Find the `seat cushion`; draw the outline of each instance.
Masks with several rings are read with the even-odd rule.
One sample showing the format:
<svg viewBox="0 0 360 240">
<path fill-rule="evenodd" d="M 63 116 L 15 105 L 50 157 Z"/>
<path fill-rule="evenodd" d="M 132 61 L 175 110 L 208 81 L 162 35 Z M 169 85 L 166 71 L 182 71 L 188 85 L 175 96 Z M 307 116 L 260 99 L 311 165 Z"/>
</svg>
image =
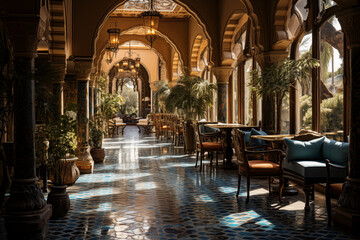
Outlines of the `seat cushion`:
<svg viewBox="0 0 360 240">
<path fill-rule="evenodd" d="M 283 162 L 283 167 L 285 170 L 289 170 L 296 173 L 301 176 L 305 178 L 319 178 L 326 179 L 327 174 L 326 171 L 326 165 L 324 161 L 320 159 L 316 160 L 301 160 L 289 161 L 286 157 Z M 347 174 L 347 173 L 346 169 L 342 169 L 332 168 L 330 170 L 330 175 L 335 178 L 344 178 Z"/>
<path fill-rule="evenodd" d="M 343 186 L 343 183 L 333 183 L 335 184 L 330 184 L 330 193 L 333 194 L 337 195 L 338 197 L 341 194 Z"/>
<path fill-rule="evenodd" d="M 252 135 L 267 135 L 267 133 L 263 131 L 259 130 L 259 131 L 252 128 L 250 132 L 250 137 L 249 137 L 250 139 L 249 140 L 250 146 L 265 146 L 266 144 L 267 143 L 263 140 L 259 139 L 251 138 Z"/>
<path fill-rule="evenodd" d="M 284 141 L 287 147 L 286 153 L 286 157 L 288 161 L 305 160 L 317 160 L 322 159 L 322 145 L 324 141 L 325 137 L 321 137 L 310 141 L 301 141 L 284 138 Z"/>
<path fill-rule="evenodd" d="M 330 162 L 342 165 L 347 165 L 348 161 L 349 147 L 349 143 L 345 142 L 341 142 L 325 138 L 322 150 L 324 159 L 328 159 Z"/>
<path fill-rule="evenodd" d="M 202 143 L 204 151 L 210 150 L 217 151 L 222 151 L 223 149 L 222 145 L 221 143 L 213 142 L 204 142 Z M 199 144 L 198 147 L 200 147 Z"/>
<path fill-rule="evenodd" d="M 279 165 L 270 161 L 262 160 L 250 160 L 252 161 L 248 161 L 249 166 L 249 170 L 251 174 L 261 176 L 276 175 L 280 173 L 280 169 Z M 241 170 L 244 171 L 246 170 L 244 166 L 240 166 Z"/>
</svg>

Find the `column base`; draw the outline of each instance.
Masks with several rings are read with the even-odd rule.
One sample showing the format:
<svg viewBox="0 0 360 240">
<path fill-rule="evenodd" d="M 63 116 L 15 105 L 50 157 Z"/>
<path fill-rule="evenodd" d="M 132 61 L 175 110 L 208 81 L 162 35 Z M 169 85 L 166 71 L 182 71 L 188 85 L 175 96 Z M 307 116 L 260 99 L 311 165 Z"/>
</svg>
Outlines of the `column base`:
<svg viewBox="0 0 360 240">
<path fill-rule="evenodd" d="M 76 162 L 76 164 L 81 174 L 86 174 L 93 173 L 94 163 L 94 162 L 90 153 L 90 148 L 88 147 L 77 148 L 76 154 L 78 158 L 78 159 Z"/>
<path fill-rule="evenodd" d="M 335 226 L 343 227 L 354 230 L 360 226 L 360 212 L 353 211 L 349 209 L 344 208 L 339 206 L 333 209 L 333 215 L 332 219 Z"/>
<path fill-rule="evenodd" d="M 10 240 L 14 239 L 15 240 L 41 240 L 46 238 L 47 230 L 48 228 L 47 223 L 50 218 L 52 214 L 52 207 L 49 203 L 45 207 L 37 211 L 21 212 L 9 212 L 3 215 L 5 224 L 5 228 L 7 232 L 7 239 Z"/>
</svg>

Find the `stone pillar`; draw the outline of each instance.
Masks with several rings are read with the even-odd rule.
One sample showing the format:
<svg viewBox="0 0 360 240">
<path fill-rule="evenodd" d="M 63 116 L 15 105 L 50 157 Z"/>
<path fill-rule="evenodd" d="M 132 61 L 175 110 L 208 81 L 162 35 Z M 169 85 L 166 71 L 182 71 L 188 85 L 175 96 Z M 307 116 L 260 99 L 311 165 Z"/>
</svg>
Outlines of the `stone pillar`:
<svg viewBox="0 0 360 240">
<path fill-rule="evenodd" d="M 349 174 L 344 184 L 341 195 L 338 201 L 339 206 L 335 210 L 334 216 L 333 220 L 335 224 L 347 226 L 354 229 L 359 226 L 360 222 L 360 133 L 360 111 L 358 111 L 360 103 L 360 37 L 359 33 L 360 11 L 359 3 L 358 6 L 345 10 L 337 15 L 343 31 L 345 33 L 346 45 L 350 52 L 350 67 L 351 71 L 350 76 L 350 127 L 350 143 L 349 166 Z"/>
<path fill-rule="evenodd" d="M 81 173 L 93 173 L 94 162 L 90 154 L 89 139 L 89 79 L 92 63 L 91 59 L 85 59 L 75 59 L 75 65 L 77 85 L 77 133 L 78 143 L 76 151 L 76 154 L 78 158 L 77 165 Z"/>
<path fill-rule="evenodd" d="M 14 122 L 15 130 L 14 135 L 15 153 L 14 177 L 11 185 L 10 196 L 4 207 L 3 215 L 8 239 L 45 239 L 47 227 L 47 223 L 52 213 L 51 205 L 47 204 L 38 183 L 38 179 L 36 175 L 35 148 L 34 142 L 35 132 L 35 113 L 34 104 L 35 100 L 34 61 L 38 40 L 42 30 L 39 24 L 39 16 L 22 14 L 20 15 L 12 14 L 7 16 L 6 23 L 13 49 L 15 71 L 14 86 Z"/>
<path fill-rule="evenodd" d="M 153 113 L 156 113 L 157 110 L 155 105 L 156 99 L 156 95 L 159 87 L 158 82 L 152 82 L 150 83 L 151 95 L 151 108 Z"/>
<path fill-rule="evenodd" d="M 63 88 L 64 82 L 62 81 L 60 81 L 53 84 L 53 93 L 56 100 L 56 108 L 54 111 L 54 117 L 55 119 L 59 119 L 60 116 L 64 114 L 64 105 Z"/>
<path fill-rule="evenodd" d="M 229 78 L 233 70 L 234 69 L 230 66 L 222 66 L 218 67 L 212 67 L 212 71 L 215 76 L 217 80 L 217 85 L 218 89 L 217 94 L 218 92 L 218 121 L 221 122 L 226 123 L 227 121 L 227 114 L 228 92 Z"/>
<path fill-rule="evenodd" d="M 95 98 L 94 94 L 95 84 L 95 75 L 91 74 L 93 75 L 90 76 L 91 80 L 89 84 L 89 118 L 92 119 L 93 119 L 94 115 Z"/>
</svg>

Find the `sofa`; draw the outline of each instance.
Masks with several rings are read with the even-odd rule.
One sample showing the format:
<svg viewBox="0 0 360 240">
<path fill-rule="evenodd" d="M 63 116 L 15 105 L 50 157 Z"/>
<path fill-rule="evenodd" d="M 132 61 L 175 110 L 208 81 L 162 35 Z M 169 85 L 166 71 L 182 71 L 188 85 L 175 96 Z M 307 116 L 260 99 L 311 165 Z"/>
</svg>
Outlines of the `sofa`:
<svg viewBox="0 0 360 240">
<path fill-rule="evenodd" d="M 328 160 L 333 164 L 341 166 L 348 166 L 349 143 L 332 140 L 325 137 L 314 136 L 312 140 L 306 141 L 297 140 L 296 137 L 292 139 L 284 139 L 286 146 L 286 156 L 283 162 L 283 166 L 284 178 L 292 180 L 303 185 L 303 189 L 305 194 L 305 211 L 310 211 L 310 197 L 314 200 L 314 184 L 319 183 L 326 183 L 327 177 L 326 162 L 324 161 Z M 338 180 L 343 179 L 347 176 L 347 167 L 343 168 L 331 168 L 331 177 Z"/>
</svg>

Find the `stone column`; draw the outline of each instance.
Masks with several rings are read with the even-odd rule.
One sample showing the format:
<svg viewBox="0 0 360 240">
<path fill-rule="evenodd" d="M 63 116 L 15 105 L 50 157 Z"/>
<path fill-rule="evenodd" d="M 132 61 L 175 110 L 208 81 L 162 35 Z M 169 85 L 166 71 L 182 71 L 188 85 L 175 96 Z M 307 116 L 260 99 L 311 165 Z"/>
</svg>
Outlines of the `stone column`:
<svg viewBox="0 0 360 240">
<path fill-rule="evenodd" d="M 212 71 L 215 76 L 217 80 L 217 84 L 218 90 L 217 92 L 218 96 L 218 121 L 221 122 L 226 123 L 227 121 L 227 114 L 228 90 L 229 78 L 233 70 L 234 69 L 230 66 L 222 66 L 218 67 L 212 67 Z"/>
<path fill-rule="evenodd" d="M 95 98 L 94 94 L 95 84 L 95 75 L 93 74 L 92 73 L 90 77 L 91 79 L 91 80 L 89 84 L 89 118 L 92 119 L 93 119 L 94 115 Z"/>
<path fill-rule="evenodd" d="M 159 86 L 158 88 L 158 83 L 156 82 L 152 82 L 150 83 L 151 95 L 151 108 L 153 113 L 156 113 L 157 108 L 156 110 L 155 106 L 156 98 L 156 94 L 158 90 Z"/>
<path fill-rule="evenodd" d="M 89 139 L 89 80 L 92 63 L 91 58 L 87 59 L 80 58 L 82 59 L 75 59 L 75 65 L 77 85 L 77 104 L 78 108 L 77 113 L 77 137 L 78 143 L 76 151 L 76 154 L 78 158 L 77 165 L 81 173 L 93 173 L 94 162 L 90 154 Z"/>
<path fill-rule="evenodd" d="M 38 40 L 42 29 L 39 23 L 39 16 L 22 14 L 20 15 L 12 14 L 7 16 L 6 23 L 13 49 L 15 71 L 14 84 L 14 122 L 15 130 L 14 135 L 15 153 L 14 177 L 11 185 L 10 196 L 4 207 L 3 215 L 8 239 L 44 239 L 46 235 L 47 223 L 52 213 L 51 205 L 47 204 L 38 183 L 38 179 L 36 175 L 35 148 L 34 142 L 35 132 L 35 115 L 34 104 L 35 100 L 34 61 Z"/>
<path fill-rule="evenodd" d="M 360 133 L 360 111 L 358 111 L 360 103 L 360 35 L 358 34 L 360 29 L 359 25 L 360 19 L 360 7 L 358 3 L 358 6 L 345 10 L 337 15 L 343 31 L 345 33 L 346 45 L 350 50 L 350 67 L 351 71 L 350 76 L 350 127 L 350 143 L 349 166 L 349 174 L 344 184 L 341 195 L 338 201 L 339 206 L 335 210 L 334 216 L 333 220 L 335 224 L 347 226 L 354 229 L 359 226 L 360 222 Z"/>
<path fill-rule="evenodd" d="M 53 84 L 53 93 L 57 103 L 56 105 L 55 114 L 55 119 L 59 119 L 60 116 L 64 114 L 64 105 L 63 88 L 64 82 L 62 81 L 60 81 Z"/>
</svg>

